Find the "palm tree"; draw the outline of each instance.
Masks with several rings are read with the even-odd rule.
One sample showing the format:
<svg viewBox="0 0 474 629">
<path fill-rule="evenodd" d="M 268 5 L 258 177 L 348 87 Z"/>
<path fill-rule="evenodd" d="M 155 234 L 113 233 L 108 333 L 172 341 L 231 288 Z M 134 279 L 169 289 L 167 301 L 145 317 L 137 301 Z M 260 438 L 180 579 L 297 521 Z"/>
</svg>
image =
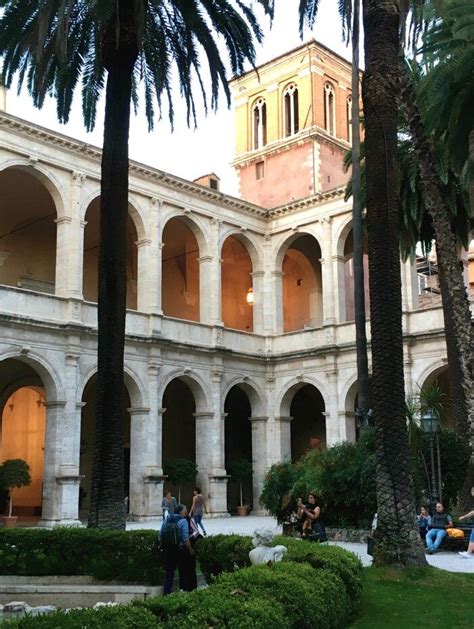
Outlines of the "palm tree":
<svg viewBox="0 0 474 629">
<path fill-rule="evenodd" d="M 363 94 L 365 129 L 366 192 L 369 260 L 373 375 L 372 380 L 372 400 L 375 413 L 375 427 L 377 464 L 378 540 L 375 561 L 380 564 L 400 565 L 415 564 L 422 565 L 426 562 L 415 526 L 415 506 L 405 413 L 403 362 L 401 286 L 399 243 L 400 235 L 397 174 L 397 137 L 399 82 L 399 11 L 397 5 L 389 0 L 363 0 L 363 16 L 365 39 L 365 74 L 363 80 Z M 300 0 L 300 21 L 314 19 L 319 4 L 316 0 Z"/>
<path fill-rule="evenodd" d="M 0 19 L 0 54 L 3 58 L 1 78 L 8 88 L 16 74 L 21 88 L 24 80 L 35 105 L 41 108 L 47 94 L 52 93 L 56 99 L 59 120 L 67 123 L 75 89 L 82 81 L 82 103 L 86 128 L 92 129 L 95 122 L 97 101 L 105 86 L 105 115 L 101 178 L 99 279 L 98 310 L 98 360 L 95 440 L 89 527 L 121 528 L 125 526 L 123 503 L 124 488 L 121 396 L 122 392 L 125 332 L 127 219 L 128 207 L 128 144 L 131 101 L 137 102 L 138 82 L 142 83 L 148 124 L 152 128 L 156 101 L 161 111 L 163 95 L 167 99 L 170 121 L 173 122 L 172 71 L 176 66 L 182 97 L 187 107 L 188 123 L 197 119 L 191 76 L 196 77 L 207 110 L 206 92 L 200 64 L 200 50 L 204 51 L 210 83 L 211 107 L 216 108 L 221 85 L 229 102 L 230 97 L 224 60 L 215 40 L 217 35 L 223 39 L 233 73 L 241 72 L 246 61 L 255 62 L 254 38 L 261 42 L 262 34 L 250 4 L 239 0 L 99 0 L 40 0 L 33 2 L 18 0 L 1 0 L 2 15 Z M 272 14 L 272 0 L 258 0 L 266 12 Z"/>
</svg>

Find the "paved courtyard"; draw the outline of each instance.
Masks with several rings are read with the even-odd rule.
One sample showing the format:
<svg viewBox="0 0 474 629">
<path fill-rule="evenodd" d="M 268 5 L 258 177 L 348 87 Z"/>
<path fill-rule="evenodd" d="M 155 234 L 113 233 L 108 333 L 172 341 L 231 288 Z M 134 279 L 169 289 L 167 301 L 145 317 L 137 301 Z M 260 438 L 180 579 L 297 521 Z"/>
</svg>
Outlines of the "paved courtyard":
<svg viewBox="0 0 474 629">
<path fill-rule="evenodd" d="M 251 535 L 255 529 L 263 527 L 273 530 L 276 534 L 281 533 L 281 527 L 274 518 L 267 516 L 251 516 L 247 517 L 237 517 L 206 519 L 204 523 L 206 531 L 210 534 L 230 534 Z M 427 556 L 428 563 L 435 567 L 452 572 L 474 573 L 474 559 L 464 559 L 455 552 L 442 551 L 434 555 Z M 357 543 L 329 542 L 331 544 L 337 545 L 356 554 L 361 560 L 364 566 L 370 566 L 373 558 L 366 553 L 366 545 Z M 127 530 L 133 530 L 142 528 L 151 529 L 160 529 L 161 522 L 127 523 Z"/>
</svg>

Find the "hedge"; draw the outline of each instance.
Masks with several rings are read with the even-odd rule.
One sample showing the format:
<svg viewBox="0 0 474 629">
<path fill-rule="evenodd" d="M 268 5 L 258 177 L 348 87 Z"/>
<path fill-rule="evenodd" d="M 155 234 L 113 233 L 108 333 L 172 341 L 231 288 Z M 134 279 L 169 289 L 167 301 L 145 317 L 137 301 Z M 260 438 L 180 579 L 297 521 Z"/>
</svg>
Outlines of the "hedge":
<svg viewBox="0 0 474 629">
<path fill-rule="evenodd" d="M 155 616 L 144 606 L 140 607 L 120 605 L 112 607 L 102 607 L 96 610 L 92 609 L 78 609 L 65 612 L 59 611 L 48 614 L 42 614 L 34 617 L 29 615 L 2 623 L 2 629 L 27 629 L 31 627 L 35 629 L 108 629 L 112 628 L 117 629 L 156 629 L 160 627 Z"/>
<path fill-rule="evenodd" d="M 91 529 L 65 527 L 48 530 L 40 529 L 0 529 L 0 573 L 4 575 L 34 576 L 57 575 L 88 575 L 100 580 L 113 580 L 142 583 L 159 584 L 163 582 L 163 571 L 161 566 L 158 535 L 153 531 L 107 531 Z"/>
<path fill-rule="evenodd" d="M 217 576 L 223 572 L 231 572 L 237 569 L 250 566 L 249 553 L 253 548 L 251 536 L 229 535 L 220 534 L 209 537 L 201 538 L 196 547 L 197 557 L 202 572 L 208 584 Z"/>
</svg>

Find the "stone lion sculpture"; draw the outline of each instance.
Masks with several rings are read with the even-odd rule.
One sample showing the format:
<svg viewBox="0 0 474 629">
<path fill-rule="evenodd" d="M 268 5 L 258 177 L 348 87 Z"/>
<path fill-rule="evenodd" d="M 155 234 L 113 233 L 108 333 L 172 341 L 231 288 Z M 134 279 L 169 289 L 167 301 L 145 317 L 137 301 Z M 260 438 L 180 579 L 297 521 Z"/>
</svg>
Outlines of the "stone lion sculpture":
<svg viewBox="0 0 474 629">
<path fill-rule="evenodd" d="M 281 561 L 284 555 L 287 551 L 286 547 L 282 545 L 278 545 L 273 547 L 271 545 L 274 539 L 274 535 L 272 531 L 268 529 L 258 529 L 255 530 L 252 542 L 254 547 L 249 554 L 250 561 L 252 565 L 269 564 Z"/>
</svg>

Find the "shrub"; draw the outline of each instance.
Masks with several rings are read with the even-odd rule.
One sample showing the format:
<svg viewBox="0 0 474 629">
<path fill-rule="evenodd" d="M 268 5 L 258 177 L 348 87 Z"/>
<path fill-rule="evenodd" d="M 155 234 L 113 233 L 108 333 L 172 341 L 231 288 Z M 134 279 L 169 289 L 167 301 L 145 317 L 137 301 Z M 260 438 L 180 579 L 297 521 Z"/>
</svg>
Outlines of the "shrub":
<svg viewBox="0 0 474 629">
<path fill-rule="evenodd" d="M 291 494 L 291 490 L 296 478 L 296 467 L 288 462 L 273 464 L 266 473 L 264 483 L 263 490 L 260 499 L 261 504 L 273 515 L 277 518 L 278 524 L 288 520 L 295 507 L 292 501 Z"/>
<path fill-rule="evenodd" d="M 232 535 L 215 535 L 215 536 L 203 538 L 199 540 L 196 546 L 197 557 L 202 571 L 208 583 L 214 578 L 223 572 L 230 572 L 250 565 L 249 553 L 252 549 L 252 538 L 248 536 Z"/>
<path fill-rule="evenodd" d="M 162 583 L 163 572 L 160 559 L 158 535 L 153 531 L 108 531 L 67 527 L 49 530 L 33 529 L 0 529 L 0 569 L 2 574 L 34 576 L 51 575 L 88 575 L 100 580 L 115 580 L 156 584 Z"/>
<path fill-rule="evenodd" d="M 363 567 L 361 562 L 357 556 L 337 546 L 320 545 L 303 540 L 280 537 L 274 543 L 286 545 L 289 550 L 282 561 L 300 563 L 307 563 L 314 569 L 328 571 L 338 576 L 343 582 L 348 595 L 352 612 L 356 611 L 360 603 L 362 588 Z"/>
<path fill-rule="evenodd" d="M 236 591 L 241 596 L 262 596 L 283 606 L 288 625 L 300 629 L 318 627 L 346 627 L 348 618 L 348 598 L 341 580 L 334 573 L 323 571 L 317 572 L 307 564 L 276 563 L 270 567 L 266 566 L 254 566 L 231 573 L 223 573 L 216 580 L 211 589 L 224 593 L 227 599 Z"/>
<path fill-rule="evenodd" d="M 287 620 L 283 606 L 278 602 L 257 594 L 251 595 L 235 589 L 231 592 L 219 590 L 214 585 L 204 590 L 200 590 L 189 593 L 178 593 L 165 597 L 159 597 L 148 599 L 143 603 L 136 603 L 136 605 L 144 605 L 154 613 L 161 626 L 171 629 L 181 625 L 194 628 L 211 627 L 225 627 L 233 629 L 246 629 L 250 627 L 263 627 L 270 629 L 288 629 L 292 626 Z"/>
<path fill-rule="evenodd" d="M 112 628 L 117 629 L 156 629 L 160 626 L 152 612 L 143 606 L 127 606 L 122 605 L 111 607 L 103 607 L 96 610 L 90 609 L 80 609 L 67 611 L 57 611 L 50 614 L 43 614 L 35 617 L 28 615 L 22 618 L 6 622 L 1 626 L 7 629 L 25 629 L 29 628 L 40 629 L 108 629 Z"/>
</svg>

